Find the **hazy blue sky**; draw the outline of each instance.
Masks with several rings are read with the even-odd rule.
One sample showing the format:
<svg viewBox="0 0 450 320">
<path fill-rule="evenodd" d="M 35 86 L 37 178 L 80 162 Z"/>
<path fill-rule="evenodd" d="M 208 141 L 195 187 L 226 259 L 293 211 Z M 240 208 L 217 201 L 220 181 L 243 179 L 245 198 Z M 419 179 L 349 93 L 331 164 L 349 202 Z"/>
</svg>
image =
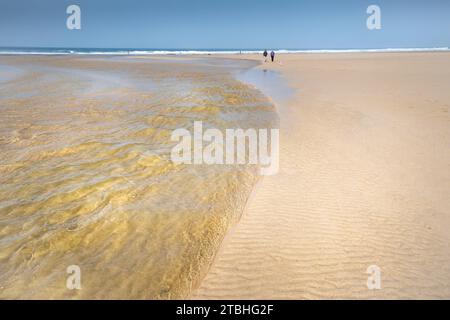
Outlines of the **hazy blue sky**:
<svg viewBox="0 0 450 320">
<path fill-rule="evenodd" d="M 70 1 L 62 0 L 0 0 L 0 46 L 10 46 L 136 48 L 294 48 L 299 49 L 417 47 L 450 47 L 450 0 L 271 0 L 85 0 Z M 82 14 L 82 29 L 69 31 L 66 27 L 66 7 L 71 4 L 80 5 Z M 370 4 L 380 5 L 382 12 L 382 30 L 370 31 L 366 28 L 367 8 Z"/>
</svg>

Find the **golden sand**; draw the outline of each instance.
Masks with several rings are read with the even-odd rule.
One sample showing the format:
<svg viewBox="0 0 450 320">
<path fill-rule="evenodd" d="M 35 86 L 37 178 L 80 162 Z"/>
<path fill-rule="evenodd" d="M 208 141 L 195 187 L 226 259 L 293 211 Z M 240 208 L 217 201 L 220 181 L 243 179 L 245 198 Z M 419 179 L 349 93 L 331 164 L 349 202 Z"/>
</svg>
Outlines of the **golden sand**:
<svg viewBox="0 0 450 320">
<path fill-rule="evenodd" d="M 241 126 L 264 127 L 273 120 L 270 105 L 262 94 L 231 78 L 230 69 L 243 66 L 221 65 L 222 57 L 185 64 L 186 58 L 144 58 L 137 62 L 59 57 L 0 57 L 0 65 L 20 68 L 25 64 L 35 66 L 0 86 L 0 183 L 0 298 L 174 298 L 187 296 L 195 288 L 192 298 L 450 298 L 450 198 L 450 156 L 448 150 L 450 135 L 450 54 L 442 53 L 336 54 L 281 55 L 276 63 L 263 64 L 259 68 L 279 71 L 296 92 L 292 98 L 277 105 L 280 118 L 280 173 L 264 178 L 246 201 L 256 179 L 253 170 L 230 170 L 220 167 L 179 167 L 168 161 L 170 130 L 200 119 L 220 128 Z M 66 289 L 66 267 L 74 263 L 82 269 L 82 291 Z M 381 290 L 368 290 L 366 269 L 372 264 L 381 268 Z M 237 221 L 245 204 L 245 214 L 221 242 L 231 222 Z M 205 273 L 220 243 L 219 253 L 205 278 Z M 238 59 L 261 60 L 256 56 L 238 55 Z"/>
<path fill-rule="evenodd" d="M 280 115 L 280 171 L 278 175 L 264 178 L 254 193 L 241 220 L 226 237 L 211 269 L 193 298 L 251 299 L 384 298 L 450 298 L 450 114 L 450 53 L 394 53 L 382 54 L 363 53 L 359 54 L 294 54 L 277 56 L 278 63 L 267 63 L 260 67 L 280 71 L 297 93 L 289 102 L 277 105 Z M 381 270 L 381 290 L 368 290 L 366 269 L 371 265 L 377 265 Z M 240 58 L 260 60 L 257 56 L 236 56 Z"/>
</svg>

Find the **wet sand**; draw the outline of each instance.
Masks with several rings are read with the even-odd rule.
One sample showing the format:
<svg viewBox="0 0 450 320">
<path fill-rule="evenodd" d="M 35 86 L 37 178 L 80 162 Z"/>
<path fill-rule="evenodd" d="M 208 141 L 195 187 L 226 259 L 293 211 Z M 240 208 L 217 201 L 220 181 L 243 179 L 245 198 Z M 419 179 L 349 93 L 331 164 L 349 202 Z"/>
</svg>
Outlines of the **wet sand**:
<svg viewBox="0 0 450 320">
<path fill-rule="evenodd" d="M 227 235 L 208 274 L 191 298 L 212 299 L 283 299 L 450 298 L 450 138 L 450 53 L 364 53 L 360 54 L 330 54 L 280 55 L 276 64 L 263 64 L 258 69 L 278 70 L 296 92 L 289 101 L 277 104 L 280 117 L 280 172 L 275 176 L 265 177 L 258 185 L 248 203 L 242 219 Z M 367 289 L 367 267 L 377 265 L 381 270 L 381 290 Z M 257 56 L 237 55 L 235 59 L 262 59 Z"/>
</svg>

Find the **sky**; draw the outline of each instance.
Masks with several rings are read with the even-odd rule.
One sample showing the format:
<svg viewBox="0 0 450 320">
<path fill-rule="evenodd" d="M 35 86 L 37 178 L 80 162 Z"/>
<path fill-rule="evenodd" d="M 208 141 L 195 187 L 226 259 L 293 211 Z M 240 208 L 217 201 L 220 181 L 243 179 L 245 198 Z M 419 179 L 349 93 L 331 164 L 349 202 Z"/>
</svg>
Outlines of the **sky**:
<svg viewBox="0 0 450 320">
<path fill-rule="evenodd" d="M 263 48 L 284 49 L 317 49 L 450 47 L 450 0 L 238 0 L 0 0 L 0 47 L 54 47 L 77 48 L 133 48 L 166 49 L 257 49 Z M 81 30 L 69 30 L 66 26 L 67 15 L 66 8 L 74 3 L 81 8 Z M 368 5 L 377 4 L 381 10 L 381 30 L 369 30 L 366 25 Z"/>
</svg>

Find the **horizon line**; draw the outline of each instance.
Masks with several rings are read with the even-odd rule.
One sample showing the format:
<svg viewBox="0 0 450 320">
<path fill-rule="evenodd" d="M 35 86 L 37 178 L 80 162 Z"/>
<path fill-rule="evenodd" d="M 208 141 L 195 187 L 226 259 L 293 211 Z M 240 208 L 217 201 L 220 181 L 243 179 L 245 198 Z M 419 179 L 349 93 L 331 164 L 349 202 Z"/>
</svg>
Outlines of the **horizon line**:
<svg viewBox="0 0 450 320">
<path fill-rule="evenodd" d="M 277 54 L 314 53 L 371 53 L 420 52 L 445 52 L 450 51 L 449 47 L 437 47 L 397 48 L 377 48 L 359 49 L 355 48 L 343 49 L 261 49 L 226 49 L 220 48 L 190 49 L 174 49 L 156 48 L 152 49 L 148 48 L 95 48 L 43 47 L 4 47 L 0 46 L 0 55 L 132 55 L 136 56 L 141 55 L 196 55 L 233 54 L 254 54 L 259 53 L 264 50 L 274 50 Z"/>
</svg>

